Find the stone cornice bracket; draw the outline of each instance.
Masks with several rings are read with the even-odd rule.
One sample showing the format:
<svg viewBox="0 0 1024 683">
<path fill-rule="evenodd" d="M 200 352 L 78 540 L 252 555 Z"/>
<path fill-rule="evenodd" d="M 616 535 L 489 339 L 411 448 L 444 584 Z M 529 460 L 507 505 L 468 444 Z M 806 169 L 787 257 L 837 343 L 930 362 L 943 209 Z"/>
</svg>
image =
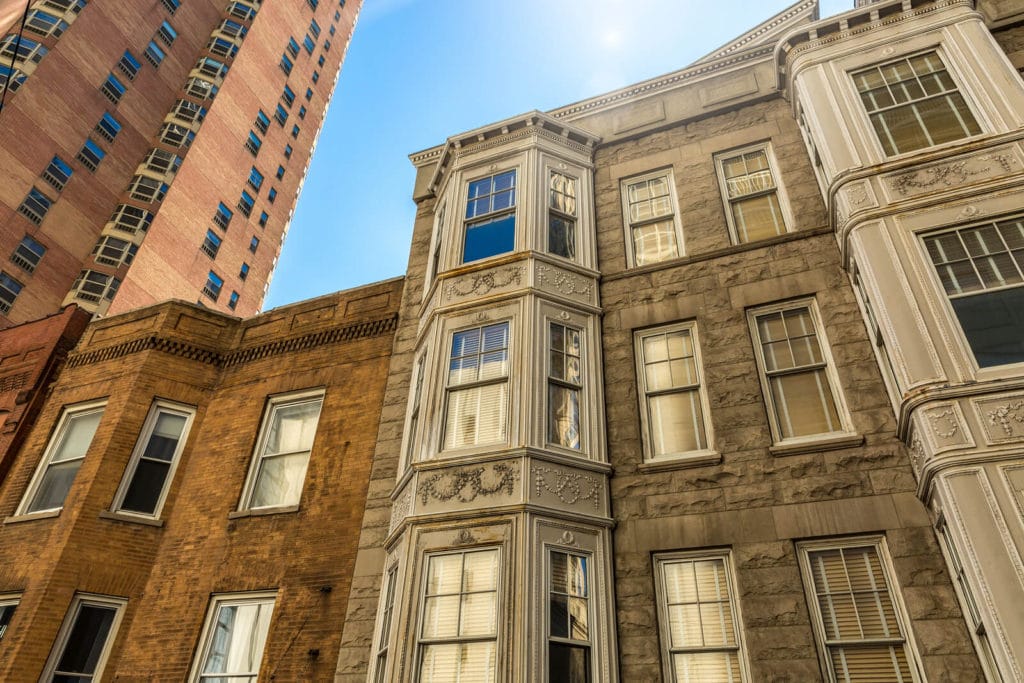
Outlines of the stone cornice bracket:
<svg viewBox="0 0 1024 683">
<path fill-rule="evenodd" d="M 67 365 L 71 368 L 108 361 L 147 351 L 158 351 L 216 367 L 228 367 L 268 357 L 315 348 L 320 346 L 389 334 L 397 328 L 398 314 L 393 314 L 388 317 L 354 323 L 295 337 L 271 341 L 248 348 L 223 353 L 191 344 L 185 341 L 157 335 L 149 335 L 120 343 L 106 348 L 69 354 Z"/>
</svg>

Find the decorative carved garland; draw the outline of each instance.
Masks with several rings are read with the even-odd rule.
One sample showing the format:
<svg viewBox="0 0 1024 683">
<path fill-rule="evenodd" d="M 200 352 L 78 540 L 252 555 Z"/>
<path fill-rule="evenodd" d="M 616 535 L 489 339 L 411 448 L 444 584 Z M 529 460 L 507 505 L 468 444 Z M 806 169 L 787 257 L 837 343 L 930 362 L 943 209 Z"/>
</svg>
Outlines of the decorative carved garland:
<svg viewBox="0 0 1024 683">
<path fill-rule="evenodd" d="M 509 496 L 513 495 L 516 483 L 520 477 L 518 468 L 505 463 L 491 465 L 491 473 L 495 480 L 489 484 L 484 484 L 483 475 L 487 467 L 465 468 L 437 473 L 421 481 L 418 487 L 418 492 L 424 506 L 432 498 L 440 502 L 448 502 L 454 500 L 464 503 L 469 503 L 479 497 L 489 496 L 502 492 Z"/>
<path fill-rule="evenodd" d="M 575 294 L 583 296 L 589 297 L 592 288 L 590 283 L 581 284 L 582 280 L 567 273 L 561 272 L 546 266 L 538 266 L 537 277 L 538 282 L 544 284 L 550 284 L 562 294 L 568 296 Z"/>
<path fill-rule="evenodd" d="M 589 501 L 595 510 L 599 510 L 601 483 L 599 479 L 576 472 L 566 472 L 545 467 L 538 467 L 533 469 L 535 489 L 538 496 L 546 491 L 554 495 L 564 504 L 573 505 L 581 501 Z M 547 474 L 554 474 L 554 483 L 548 482 Z"/>
<path fill-rule="evenodd" d="M 990 424 L 1000 426 L 1003 432 L 1008 436 L 1012 436 L 1014 432 L 1013 426 L 1011 420 L 1024 424 L 1024 400 L 1013 403 L 1009 403 L 987 413 Z"/>
<path fill-rule="evenodd" d="M 905 196 L 909 189 L 927 189 L 940 184 L 946 187 L 951 187 L 965 183 L 972 177 L 984 174 L 992 169 L 992 165 L 988 164 L 977 170 L 969 170 L 966 165 L 973 159 L 966 159 L 951 164 L 918 170 L 901 175 L 892 180 L 892 188 L 900 194 Z M 1013 155 L 1002 153 L 978 157 L 978 161 L 995 162 L 1006 172 L 1010 172 L 1016 159 Z"/>
<path fill-rule="evenodd" d="M 476 275 L 467 283 L 454 282 L 448 285 L 446 292 L 449 298 L 454 297 L 464 297 L 472 294 L 484 295 L 497 288 L 504 287 L 511 284 L 520 284 L 523 273 L 523 267 L 509 267 L 497 271 L 484 273 Z M 460 286 L 464 284 L 469 287 Z"/>
</svg>

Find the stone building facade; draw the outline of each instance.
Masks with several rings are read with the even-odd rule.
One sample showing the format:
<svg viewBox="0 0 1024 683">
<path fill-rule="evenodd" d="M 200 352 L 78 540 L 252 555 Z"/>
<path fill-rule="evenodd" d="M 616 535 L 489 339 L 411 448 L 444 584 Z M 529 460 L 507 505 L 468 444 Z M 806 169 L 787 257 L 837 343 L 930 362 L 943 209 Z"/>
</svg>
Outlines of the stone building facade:
<svg viewBox="0 0 1024 683">
<path fill-rule="evenodd" d="M 798 3 L 682 71 L 544 113 L 534 112 L 451 137 L 440 146 L 412 155 L 418 212 L 336 681 L 806 681 L 810 680 L 1021 681 L 1021 544 L 1024 536 L 1018 408 L 1024 239 L 1020 216 L 1021 42 L 1024 3 L 957 0 L 882 0 L 821 21 L 814 1 Z M 964 246 L 980 230 L 997 236 L 971 253 Z M 975 307 L 959 297 L 992 289 Z M 970 263 L 976 280 L 955 289 Z"/>
<path fill-rule="evenodd" d="M 81 679 L 115 681 L 206 680 L 214 672 L 287 681 L 330 679 L 333 675 L 355 560 L 383 394 L 403 282 L 399 278 L 291 305 L 244 321 L 175 301 L 92 322 L 67 361 L 22 446 L 7 456 L 10 471 L 0 483 L 0 654 L 0 679 L 12 681 Z"/>
<path fill-rule="evenodd" d="M 261 0 L 166 0 L 128 3 L 117 0 L 34 0 L 7 5 L 0 13 L 0 295 L 0 328 L 37 319 L 72 303 L 98 314 L 116 313 L 174 298 L 245 316 L 259 313 L 361 5 L 360 0 L 293 0 L 265 3 Z"/>
</svg>

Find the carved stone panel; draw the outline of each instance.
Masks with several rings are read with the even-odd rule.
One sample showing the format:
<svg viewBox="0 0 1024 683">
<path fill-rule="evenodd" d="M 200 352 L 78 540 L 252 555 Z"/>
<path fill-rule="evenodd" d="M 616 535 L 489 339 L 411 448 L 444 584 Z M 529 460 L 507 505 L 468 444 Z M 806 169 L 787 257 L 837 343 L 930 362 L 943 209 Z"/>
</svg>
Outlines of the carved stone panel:
<svg viewBox="0 0 1024 683">
<path fill-rule="evenodd" d="M 535 286 L 539 289 L 554 295 L 559 298 L 596 305 L 597 293 L 596 283 L 593 279 L 538 261 L 535 265 Z"/>
<path fill-rule="evenodd" d="M 869 180 L 852 181 L 845 185 L 840 191 L 846 211 L 848 216 L 864 210 L 875 208 L 879 205 L 872 187 Z"/>
<path fill-rule="evenodd" d="M 923 418 L 920 422 L 932 452 L 936 454 L 948 450 L 975 446 L 974 442 L 960 406 L 955 403 L 943 403 L 932 405 L 922 410 Z"/>
<path fill-rule="evenodd" d="M 395 530 L 404 519 L 409 515 L 412 510 L 414 491 L 412 486 L 407 484 L 405 488 L 392 505 L 391 516 L 389 526 L 389 534 Z"/>
<path fill-rule="evenodd" d="M 529 497 L 532 503 L 596 516 L 607 515 L 607 485 L 605 476 L 594 472 L 576 469 L 539 461 L 533 461 L 530 466 Z"/>
<path fill-rule="evenodd" d="M 504 461 L 452 466 L 439 469 L 424 470 L 418 473 L 415 486 L 416 496 L 415 504 L 417 514 L 463 510 L 467 508 L 485 508 L 522 502 L 521 463 L 517 460 Z"/>
<path fill-rule="evenodd" d="M 973 156 L 968 156 L 886 176 L 885 180 L 887 189 L 894 200 L 910 198 L 926 193 L 939 192 L 1001 177 L 1020 172 L 1023 166 L 1018 149 L 1010 147 L 1002 147 Z"/>
<path fill-rule="evenodd" d="M 525 266 L 518 264 L 511 264 L 483 271 L 472 272 L 448 280 L 442 283 L 441 301 L 445 304 L 459 303 L 471 299 L 515 290 L 526 285 L 526 271 Z"/>
<path fill-rule="evenodd" d="M 1024 441 L 1024 394 L 1010 394 L 994 397 L 976 399 L 972 401 L 979 420 L 983 426 L 987 443 L 993 444 Z"/>
</svg>

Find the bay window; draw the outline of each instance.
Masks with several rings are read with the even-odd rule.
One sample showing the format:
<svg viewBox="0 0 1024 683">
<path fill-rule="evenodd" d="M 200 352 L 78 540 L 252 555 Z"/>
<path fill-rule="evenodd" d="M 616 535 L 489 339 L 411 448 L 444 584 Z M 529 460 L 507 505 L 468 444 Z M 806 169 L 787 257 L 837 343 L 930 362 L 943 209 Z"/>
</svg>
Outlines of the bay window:
<svg viewBox="0 0 1024 683">
<path fill-rule="evenodd" d="M 509 321 L 455 332 L 453 336 L 447 379 L 446 410 L 444 434 L 444 449 L 504 442 L 507 438 L 509 387 Z"/>
</svg>

